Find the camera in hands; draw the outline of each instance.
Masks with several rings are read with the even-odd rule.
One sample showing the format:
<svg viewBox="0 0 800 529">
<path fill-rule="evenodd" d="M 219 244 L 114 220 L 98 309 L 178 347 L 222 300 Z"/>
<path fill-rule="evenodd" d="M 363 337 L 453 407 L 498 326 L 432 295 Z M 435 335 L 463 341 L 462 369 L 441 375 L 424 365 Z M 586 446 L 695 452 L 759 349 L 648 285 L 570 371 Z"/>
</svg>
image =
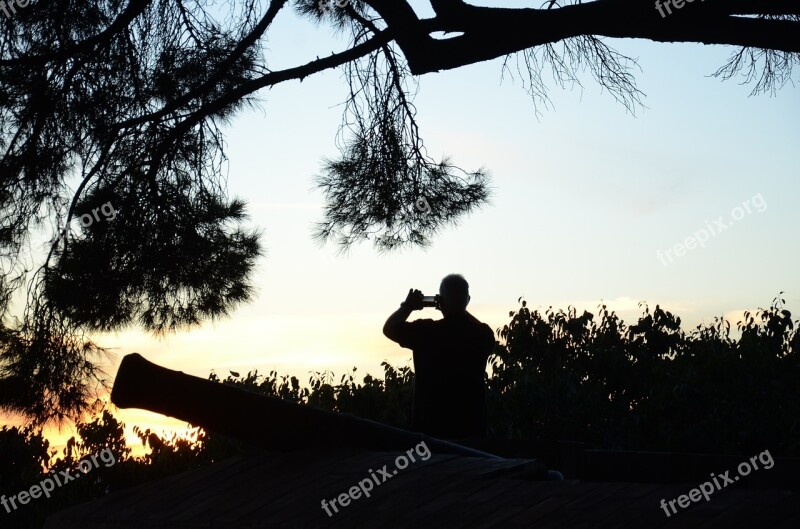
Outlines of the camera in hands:
<svg viewBox="0 0 800 529">
<path fill-rule="evenodd" d="M 429 307 L 438 308 L 440 296 L 436 295 L 434 296 L 423 296 L 422 301 L 422 307 Z"/>
</svg>

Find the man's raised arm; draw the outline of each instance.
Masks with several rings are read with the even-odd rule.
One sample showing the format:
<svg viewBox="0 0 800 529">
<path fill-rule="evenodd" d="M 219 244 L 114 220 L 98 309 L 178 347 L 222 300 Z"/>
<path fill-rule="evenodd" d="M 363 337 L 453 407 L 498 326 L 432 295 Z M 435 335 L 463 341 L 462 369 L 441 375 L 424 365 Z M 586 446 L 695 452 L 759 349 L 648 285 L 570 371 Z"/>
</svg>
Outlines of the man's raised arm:
<svg viewBox="0 0 800 529">
<path fill-rule="evenodd" d="M 412 311 L 424 308 L 422 304 L 423 293 L 419 290 L 410 289 L 407 297 L 398 310 L 393 313 L 387 320 L 383 328 L 384 335 L 391 340 L 396 342 L 400 342 L 400 329 L 403 323 L 405 323 Z"/>
</svg>

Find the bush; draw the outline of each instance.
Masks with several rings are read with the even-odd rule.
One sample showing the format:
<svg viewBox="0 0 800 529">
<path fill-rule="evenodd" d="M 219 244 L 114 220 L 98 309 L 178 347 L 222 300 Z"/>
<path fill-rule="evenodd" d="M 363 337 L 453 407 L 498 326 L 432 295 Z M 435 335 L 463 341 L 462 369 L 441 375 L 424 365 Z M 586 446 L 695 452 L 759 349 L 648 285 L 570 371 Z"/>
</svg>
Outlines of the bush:
<svg viewBox="0 0 800 529">
<path fill-rule="evenodd" d="M 769 309 L 744 314 L 744 320 L 736 323 L 741 336 L 737 341 L 730 338 L 730 323 L 722 318 L 685 334 L 680 328 L 680 319 L 657 306 L 651 315 L 648 305 L 637 323 L 628 327 L 602 304 L 599 324 L 588 311 L 578 316 L 574 308 L 562 311 L 531 312 L 523 301 L 509 324 L 497 332 L 505 343 L 498 345 L 490 361 L 492 374 L 488 379 L 491 432 L 501 437 L 581 440 L 596 448 L 745 454 L 768 448 L 774 453 L 795 457 L 800 453 L 800 392 L 800 337 L 782 300 L 776 297 Z"/>
</svg>

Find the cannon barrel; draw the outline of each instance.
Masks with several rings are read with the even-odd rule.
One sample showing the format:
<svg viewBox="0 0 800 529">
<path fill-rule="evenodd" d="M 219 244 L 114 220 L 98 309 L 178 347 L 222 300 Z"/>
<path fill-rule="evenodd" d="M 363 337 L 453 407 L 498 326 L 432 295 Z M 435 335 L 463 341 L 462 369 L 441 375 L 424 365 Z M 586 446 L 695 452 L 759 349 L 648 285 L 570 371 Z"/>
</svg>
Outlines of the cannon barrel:
<svg viewBox="0 0 800 529">
<path fill-rule="evenodd" d="M 113 385 L 111 401 L 120 408 L 140 408 L 187 421 L 193 425 L 271 450 L 286 450 L 337 447 L 347 447 L 381 451 L 405 450 L 423 441 L 434 453 L 448 453 L 476 457 L 498 458 L 493 455 L 456 444 L 351 415 L 331 412 L 245 391 L 225 384 L 214 382 L 159 366 L 134 353 L 123 358 Z"/>
</svg>

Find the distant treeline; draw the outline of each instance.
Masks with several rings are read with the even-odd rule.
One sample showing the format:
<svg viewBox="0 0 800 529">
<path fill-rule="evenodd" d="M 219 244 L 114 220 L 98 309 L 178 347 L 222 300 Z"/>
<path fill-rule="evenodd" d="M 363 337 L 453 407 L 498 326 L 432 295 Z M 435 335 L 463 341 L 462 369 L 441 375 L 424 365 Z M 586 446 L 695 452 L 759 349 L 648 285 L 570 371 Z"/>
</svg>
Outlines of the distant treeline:
<svg viewBox="0 0 800 529">
<path fill-rule="evenodd" d="M 597 318 L 588 312 L 578 315 L 575 309 L 531 311 L 522 300 L 518 311 L 509 313 L 511 321 L 498 331 L 499 342 L 491 358 L 487 381 L 490 436 L 499 438 L 582 441 L 591 448 L 741 454 L 749 454 L 768 449 L 775 457 L 800 457 L 800 335 L 780 297 L 767 309 L 745 314 L 737 324 L 739 339 L 730 338 L 731 323 L 720 317 L 689 332 L 681 331 L 679 318 L 657 306 L 652 312 L 645 304 L 639 321 L 629 327 L 603 305 Z M 46 478 L 45 471 L 75 468 L 80 460 L 109 448 L 117 462 L 111 467 L 100 466 L 85 476 L 56 489 L 49 498 L 37 498 L 9 513 L 0 505 L 0 527 L 40 527 L 47 514 L 111 491 L 202 466 L 248 449 L 240 443 L 197 428 L 187 437 L 162 438 L 149 430 L 134 429 L 149 453 L 133 458 L 126 444 L 123 427 L 106 409 L 96 419 L 78 425 L 78 439 L 72 437 L 59 457 L 37 429 L 0 428 L 0 494 L 11 497 Z M 314 372 L 305 388 L 295 376 L 230 373 L 224 380 L 212 372 L 210 380 L 298 403 L 353 414 L 405 428 L 409 427 L 414 375 L 410 367 L 393 367 L 384 361 L 382 378 L 365 375 L 358 383 L 355 370 L 336 381 L 332 372 Z"/>
</svg>

